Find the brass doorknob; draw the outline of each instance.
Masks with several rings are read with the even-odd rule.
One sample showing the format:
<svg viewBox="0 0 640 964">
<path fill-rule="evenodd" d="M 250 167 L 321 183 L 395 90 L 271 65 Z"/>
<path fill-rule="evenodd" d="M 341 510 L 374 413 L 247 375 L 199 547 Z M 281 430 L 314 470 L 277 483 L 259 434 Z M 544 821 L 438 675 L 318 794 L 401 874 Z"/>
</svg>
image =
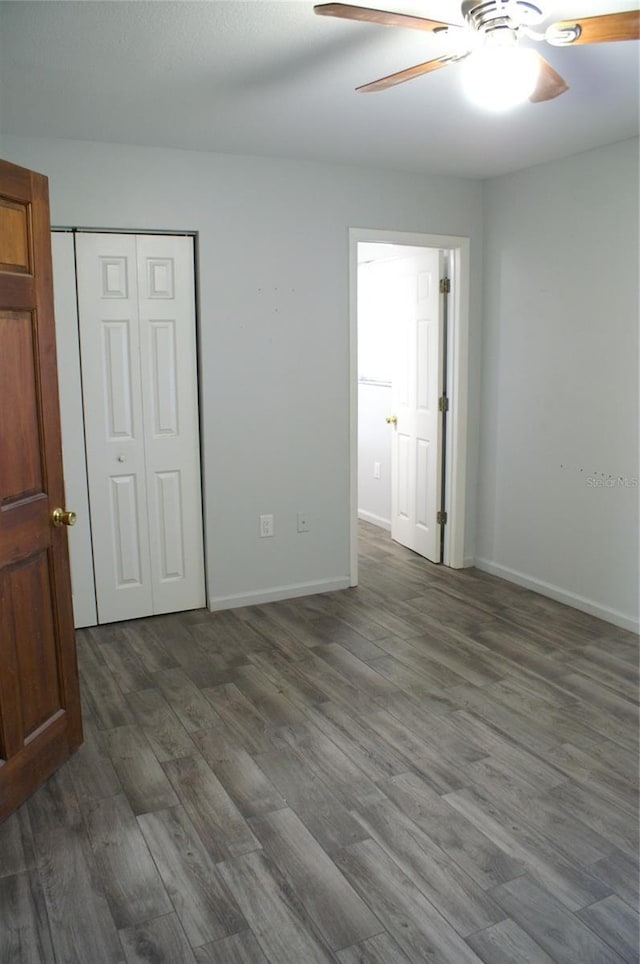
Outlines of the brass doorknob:
<svg viewBox="0 0 640 964">
<path fill-rule="evenodd" d="M 396 415 L 394 415 L 386 417 L 386 420 L 387 424 L 391 424 L 396 425 L 398 420 Z"/>
<path fill-rule="evenodd" d="M 55 508 L 52 513 L 52 522 L 55 527 L 59 527 L 63 525 L 68 526 L 72 526 L 76 524 L 77 516 L 74 511 L 64 510 L 61 508 Z"/>
</svg>

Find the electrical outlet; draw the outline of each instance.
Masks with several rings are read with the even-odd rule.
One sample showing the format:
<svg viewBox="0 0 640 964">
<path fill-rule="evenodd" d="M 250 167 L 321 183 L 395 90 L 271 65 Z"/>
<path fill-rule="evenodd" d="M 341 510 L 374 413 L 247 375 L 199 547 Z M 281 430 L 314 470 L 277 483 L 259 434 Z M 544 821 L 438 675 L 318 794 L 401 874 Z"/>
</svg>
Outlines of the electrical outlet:
<svg viewBox="0 0 640 964">
<path fill-rule="evenodd" d="M 260 516 L 260 537 L 270 537 L 274 536 L 274 518 L 273 514 L 264 514 Z"/>
<path fill-rule="evenodd" d="M 309 532 L 309 523 L 308 516 L 306 512 L 301 511 L 297 513 L 297 529 L 298 533 Z"/>
<path fill-rule="evenodd" d="M 381 477 L 381 463 L 379 462 L 374 462 L 373 473 L 374 480 L 375 479 L 380 479 Z"/>
</svg>

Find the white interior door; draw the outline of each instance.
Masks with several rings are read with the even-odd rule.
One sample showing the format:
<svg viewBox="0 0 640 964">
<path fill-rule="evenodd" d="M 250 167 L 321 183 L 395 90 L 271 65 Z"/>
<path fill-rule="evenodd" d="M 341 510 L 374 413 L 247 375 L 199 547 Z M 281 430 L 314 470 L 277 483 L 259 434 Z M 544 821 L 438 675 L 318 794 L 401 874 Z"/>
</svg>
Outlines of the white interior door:
<svg viewBox="0 0 640 964">
<path fill-rule="evenodd" d="M 74 238 L 72 232 L 53 232 L 52 237 L 52 253 L 54 284 L 54 305 L 55 311 L 64 477 L 66 505 L 77 513 L 77 523 L 69 532 L 69 548 L 73 601 L 74 623 L 76 628 L 95 625 L 97 621 L 93 567 L 89 504 L 87 484 L 78 327 Z"/>
<path fill-rule="evenodd" d="M 443 255 L 439 250 L 426 248 L 421 252 L 394 262 L 395 348 L 392 415 L 398 420 L 392 426 L 392 538 L 435 563 L 440 561 L 441 528 L 437 521 L 442 489 L 442 415 L 439 411 L 439 399 L 442 393 L 443 373 L 443 314 L 439 283 L 443 268 Z"/>
<path fill-rule="evenodd" d="M 98 621 L 109 622 L 205 605 L 197 405 L 193 255 L 191 238 L 100 234 L 77 235 L 77 276 L 87 460 Z"/>
<path fill-rule="evenodd" d="M 145 456 L 153 613 L 173 612 L 205 606 L 198 409 L 193 239 L 189 237 L 163 237 L 147 235 L 137 237 L 137 261 Z"/>
</svg>

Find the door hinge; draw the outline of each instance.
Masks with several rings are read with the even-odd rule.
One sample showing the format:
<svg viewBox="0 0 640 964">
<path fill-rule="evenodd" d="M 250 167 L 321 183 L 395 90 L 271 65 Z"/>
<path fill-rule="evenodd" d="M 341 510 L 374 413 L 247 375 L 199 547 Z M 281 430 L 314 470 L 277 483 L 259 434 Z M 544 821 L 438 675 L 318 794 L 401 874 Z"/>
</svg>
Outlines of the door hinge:
<svg viewBox="0 0 640 964">
<path fill-rule="evenodd" d="M 437 511 L 437 524 L 443 525 L 447 523 L 448 515 L 446 511 Z"/>
<path fill-rule="evenodd" d="M 439 398 L 438 403 L 438 410 L 443 413 L 449 411 L 449 401 L 447 396 L 444 395 Z"/>
<path fill-rule="evenodd" d="M 449 294 L 451 289 L 450 278 L 445 277 L 440 280 L 440 294 Z"/>
</svg>

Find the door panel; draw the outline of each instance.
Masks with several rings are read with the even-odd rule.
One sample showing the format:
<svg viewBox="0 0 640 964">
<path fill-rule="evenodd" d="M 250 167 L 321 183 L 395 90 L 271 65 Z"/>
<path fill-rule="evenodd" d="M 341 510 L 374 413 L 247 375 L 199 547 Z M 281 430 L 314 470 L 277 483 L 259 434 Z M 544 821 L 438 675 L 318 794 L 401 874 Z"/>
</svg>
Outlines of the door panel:
<svg viewBox="0 0 640 964">
<path fill-rule="evenodd" d="M 21 694 L 22 719 L 25 742 L 61 709 L 62 702 L 57 674 L 56 641 L 52 600 L 48 590 L 50 578 L 50 562 L 48 552 L 43 550 L 7 572 L 9 592 L 13 605 L 15 633 L 22 642 L 17 652 L 18 688 Z M 34 605 L 34 600 L 39 600 L 38 605 Z"/>
<path fill-rule="evenodd" d="M 52 526 L 52 511 L 64 504 L 53 307 L 47 178 L 0 161 L 0 384 L 4 416 L 0 421 L 0 689 L 0 820 L 9 815 L 82 741 L 80 702 L 72 615 L 66 528 Z"/>
<path fill-rule="evenodd" d="M 131 325 L 129 321 L 117 321 L 103 320 L 102 325 L 103 350 L 101 360 L 103 365 L 102 378 L 106 395 L 105 415 L 106 419 L 106 436 L 108 442 L 131 441 L 134 437 L 134 423 L 132 407 L 132 368 L 130 348 L 132 341 Z"/>
<path fill-rule="evenodd" d="M 153 437 L 157 438 L 174 436 L 178 433 L 177 376 L 175 320 L 168 321 L 150 321 L 149 328 L 151 352 L 150 367 L 151 384 L 150 389 L 150 402 L 152 407 L 151 426 Z"/>
<path fill-rule="evenodd" d="M 82 380 L 88 477 L 98 618 L 101 623 L 153 614 L 149 536 L 146 511 L 146 479 L 139 339 L 136 241 L 133 235 L 79 234 L 76 239 L 78 304 L 83 374 Z"/>
<path fill-rule="evenodd" d="M 0 445 L 4 455 L 3 466 L 3 501 L 5 505 L 21 500 L 41 492 L 43 478 L 38 410 L 39 403 L 34 365 L 34 317 L 31 311 L 3 311 L 0 317 L 0 383 L 3 387 L 3 408 L 6 413 L 11 412 L 13 417 L 0 419 Z"/>
<path fill-rule="evenodd" d="M 31 256 L 29 210 L 29 205 L 22 201 L 12 200 L 3 196 L 0 200 L 0 235 L 2 239 L 2 250 L 0 254 L 0 272 L 31 275 Z"/>
<path fill-rule="evenodd" d="M 431 471 L 431 460 L 430 455 L 433 450 L 428 440 L 417 438 L 416 443 L 416 484 L 415 517 L 416 526 L 422 529 L 428 529 L 431 521 L 429 515 L 432 501 L 433 475 Z"/>
<path fill-rule="evenodd" d="M 137 478 L 133 475 L 122 475 L 109 478 L 111 498 L 110 502 L 111 518 L 115 521 L 112 529 L 114 560 L 115 558 L 115 586 L 116 590 L 142 586 L 145 579 L 145 573 L 141 564 L 140 514 L 137 497 Z"/>
<path fill-rule="evenodd" d="M 409 490 L 410 474 L 411 439 L 407 434 L 397 431 L 396 439 L 394 444 L 395 450 L 394 468 L 392 472 L 393 483 L 396 495 L 393 515 L 401 519 L 409 521 L 410 515 L 410 494 Z"/>
<path fill-rule="evenodd" d="M 179 471 L 156 473 L 155 478 L 157 490 L 154 502 L 158 513 L 156 527 L 159 534 L 161 550 L 159 572 L 159 579 L 165 582 L 171 579 L 180 579 L 184 577 L 185 571 L 183 546 L 184 540 L 182 513 L 181 475 Z"/>
<path fill-rule="evenodd" d="M 442 417 L 438 405 L 442 389 L 442 315 L 439 285 L 442 269 L 442 254 L 437 250 L 425 249 L 417 254 L 407 255 L 388 265 L 389 283 L 394 294 L 394 324 L 396 332 L 396 354 L 393 379 L 393 412 L 397 417 L 392 443 L 392 538 L 434 562 L 440 562 L 440 528 L 437 519 L 441 496 Z"/>
<path fill-rule="evenodd" d="M 155 614 L 201 607 L 205 602 L 203 552 L 195 326 L 195 294 L 193 276 L 193 240 L 188 237 L 148 236 L 137 236 L 141 355 L 149 520 L 152 578 Z"/>
</svg>

